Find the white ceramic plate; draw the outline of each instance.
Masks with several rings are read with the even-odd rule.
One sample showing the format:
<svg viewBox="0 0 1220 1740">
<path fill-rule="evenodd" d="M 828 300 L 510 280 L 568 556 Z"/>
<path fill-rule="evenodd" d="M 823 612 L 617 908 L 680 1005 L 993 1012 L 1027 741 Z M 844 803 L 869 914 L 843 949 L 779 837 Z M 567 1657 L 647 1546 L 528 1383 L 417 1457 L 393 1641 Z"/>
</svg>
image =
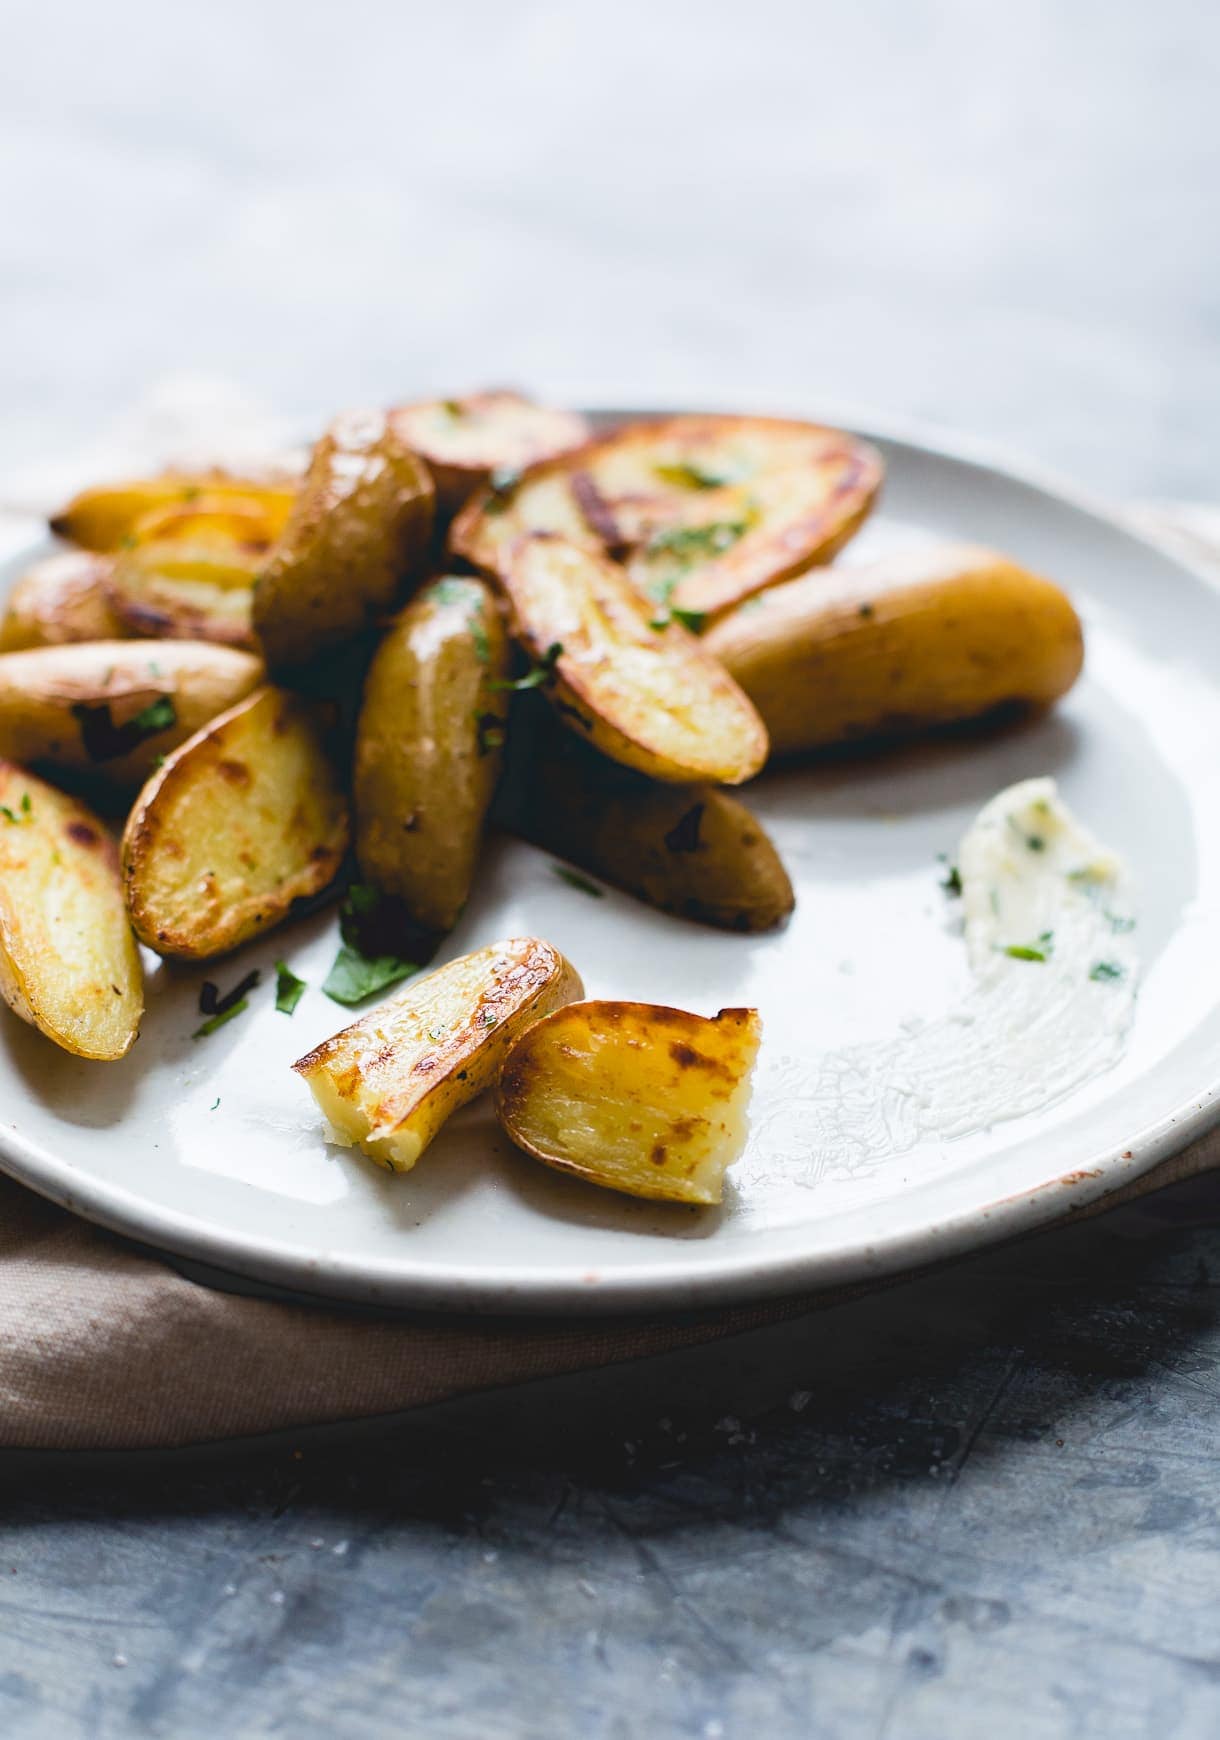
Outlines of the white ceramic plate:
<svg viewBox="0 0 1220 1740">
<path fill-rule="evenodd" d="M 874 435 L 888 462 L 884 509 L 851 548 L 851 558 L 928 535 L 984 540 L 1063 582 L 1087 619 L 1087 676 L 1054 716 L 990 740 L 962 740 L 763 778 L 747 794 L 775 838 L 799 890 L 796 916 L 784 934 L 746 939 L 669 920 L 611 891 L 599 901 L 562 884 L 546 855 L 505 840 L 492 846 L 452 952 L 521 931 L 544 934 L 580 965 L 589 994 L 671 1002 L 709 1013 L 724 1005 L 757 1003 L 767 1031 L 753 1136 L 720 1212 L 677 1211 L 622 1199 L 552 1174 L 510 1148 L 483 1103 L 455 1119 L 409 1177 L 391 1178 L 323 1141 L 311 1098 L 287 1065 L 348 1018 L 317 989 L 335 949 L 335 917 L 323 914 L 211 969 L 224 987 L 256 964 L 266 973 L 251 1012 L 196 1043 L 198 974 L 152 965 L 144 1036 L 122 1065 L 92 1065 L 70 1058 L 0 1011 L 0 1166 L 95 1221 L 246 1277 L 356 1300 L 495 1312 L 674 1308 L 837 1283 L 932 1259 L 1048 1220 L 1149 1168 L 1220 1117 L 1220 591 L 1099 513 L 997 467 L 912 441 Z M 815 1141 L 800 1089 L 822 1052 L 896 1034 L 904 1021 L 944 1010 L 963 981 L 964 958 L 937 864 L 987 797 L 1019 777 L 1051 773 L 1082 820 L 1130 860 L 1140 889 L 1142 984 L 1129 1051 L 1117 1067 L 1057 1104 L 962 1139 L 860 1150 Z M 281 953 L 311 985 L 292 1020 L 274 1011 L 271 963 Z"/>
</svg>

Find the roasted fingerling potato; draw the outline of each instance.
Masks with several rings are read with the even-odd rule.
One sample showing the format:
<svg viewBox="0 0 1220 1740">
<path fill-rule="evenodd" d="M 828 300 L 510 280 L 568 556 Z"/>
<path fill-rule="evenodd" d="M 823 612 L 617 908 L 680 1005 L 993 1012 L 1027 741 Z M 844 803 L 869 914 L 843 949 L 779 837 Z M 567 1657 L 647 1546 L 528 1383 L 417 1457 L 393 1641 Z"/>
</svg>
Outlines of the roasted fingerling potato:
<svg viewBox="0 0 1220 1740">
<path fill-rule="evenodd" d="M 432 533 L 435 491 L 426 466 L 404 441 L 393 420 L 381 411 L 357 411 L 338 417 L 317 444 L 282 536 L 264 564 L 256 583 L 253 616 L 256 634 L 272 669 L 306 665 L 327 649 L 352 638 L 386 615 L 422 571 Z"/>
<path fill-rule="evenodd" d="M 132 926 L 142 942 L 163 955 L 199 960 L 223 954 L 288 918 L 295 901 L 317 895 L 333 881 L 349 844 L 348 810 L 327 742 L 327 722 L 319 708 L 284 690 L 266 685 L 215 719 L 168 757 L 142 790 L 130 814 L 122 841 L 123 879 Z"/>
<path fill-rule="evenodd" d="M 102 822 L 84 806 L 13 763 L 0 761 L 0 993 L 12 1009 L 63 1049 L 83 1058 L 113 1061 L 123 1058 L 137 1037 L 143 1006 L 143 975 L 123 900 L 116 844 Z"/>
<path fill-rule="evenodd" d="M 108 586 L 114 558 L 82 549 L 57 552 L 34 563 L 18 580 L 9 594 L 0 630 L 0 652 L 18 651 L 43 646 L 125 638 L 133 632 L 113 607 Z"/>
<path fill-rule="evenodd" d="M 917 549 L 855 567 L 837 567 L 778 586 L 715 624 L 702 641 L 749 694 L 766 723 L 774 753 L 783 754 L 864 740 L 897 738 L 1015 707 L 1044 708 L 1069 690 L 1083 667 L 1082 625 L 1068 598 L 1058 587 L 997 552 L 978 546 L 956 544 Z"/>
<path fill-rule="evenodd" d="M 239 514 L 257 513 L 269 539 L 279 537 L 295 499 L 297 484 L 293 477 L 242 477 L 215 469 L 193 473 L 167 471 L 163 475 L 91 487 L 77 494 L 49 519 L 50 529 L 59 536 L 86 549 L 107 553 L 114 553 L 135 539 L 142 522 L 147 530 L 150 516 L 158 512 L 196 507 L 205 497 L 213 512 L 224 506 Z"/>
<path fill-rule="evenodd" d="M 781 858 L 760 822 L 740 799 L 710 784 L 664 785 L 607 761 L 566 733 L 553 730 L 532 735 L 526 777 L 516 781 L 502 820 L 508 828 L 530 841 L 663 912 L 730 931 L 756 934 L 782 925 L 794 909 L 794 892 Z"/>
<path fill-rule="evenodd" d="M 882 481 L 883 463 L 874 449 L 846 433 L 800 422 L 764 418 L 704 415 L 634 423 L 557 459 L 534 467 L 518 481 L 490 490 L 467 505 L 451 529 L 453 551 L 487 572 L 499 573 L 515 543 L 525 533 L 552 530 L 622 561 L 636 587 L 657 607 L 679 611 L 689 627 L 697 627 L 744 598 L 829 559 L 847 542 L 869 512 Z"/>
<path fill-rule="evenodd" d="M 476 869 L 486 813 L 500 774 L 508 711 L 509 642 L 495 598 L 482 579 L 445 576 L 426 588 L 394 619 L 379 646 L 367 675 L 357 729 L 353 781 L 357 856 L 363 881 L 402 902 L 412 920 L 441 934 L 451 929 L 466 902 Z"/>
<path fill-rule="evenodd" d="M 113 611 L 129 634 L 146 637 L 207 641 L 253 650 L 257 649 L 252 623 L 253 584 L 258 570 L 258 558 L 234 543 L 157 540 L 122 551 L 115 558 L 106 584 Z"/>
<path fill-rule="evenodd" d="M 24 763 L 39 763 L 97 776 L 111 787 L 135 790 L 152 771 L 157 762 L 214 717 L 250 692 L 263 678 L 262 662 L 250 653 L 194 641 L 101 641 L 0 654 L 0 755 Z"/>
<path fill-rule="evenodd" d="M 448 1117 L 492 1084 L 513 1040 L 540 1017 L 584 993 L 578 973 L 558 951 L 539 938 L 511 938 L 448 962 L 313 1050 L 292 1067 L 305 1079 L 340 1144 L 360 1147 L 367 1156 L 391 1171 L 408 1172 Z"/>
<path fill-rule="evenodd" d="M 546 675 L 546 692 L 562 721 L 610 759 L 664 782 L 739 784 L 759 771 L 768 756 L 767 734 L 751 703 L 716 660 L 706 655 L 697 639 L 667 616 L 656 618 L 616 564 L 601 554 L 551 533 L 521 537 L 505 558 L 499 581 L 509 603 L 514 633 Z"/>
<path fill-rule="evenodd" d="M 722 1200 L 724 1173 L 745 1147 L 752 1071 L 761 1039 L 761 1025 L 755 1009 L 724 1009 L 713 1020 L 674 1008 L 631 1002 L 593 1001 L 572 1003 L 531 1026 L 509 1050 L 496 1087 L 496 1110 L 503 1128 L 517 1146 L 553 1168 L 624 1194 L 662 1201 L 714 1206 Z"/>
<path fill-rule="evenodd" d="M 426 462 L 436 488 L 438 518 L 448 520 L 496 474 L 518 473 L 527 467 L 577 447 L 589 439 L 590 429 L 586 419 L 575 413 L 537 404 L 512 390 L 476 392 L 457 399 L 435 399 L 396 408 L 390 415 L 406 441 Z"/>
</svg>

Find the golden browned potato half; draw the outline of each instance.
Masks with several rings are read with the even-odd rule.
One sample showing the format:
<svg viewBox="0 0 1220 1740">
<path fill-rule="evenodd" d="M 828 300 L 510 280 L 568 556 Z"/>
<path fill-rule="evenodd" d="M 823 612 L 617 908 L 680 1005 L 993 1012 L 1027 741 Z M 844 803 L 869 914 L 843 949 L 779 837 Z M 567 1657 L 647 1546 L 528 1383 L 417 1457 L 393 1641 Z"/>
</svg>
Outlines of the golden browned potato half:
<svg viewBox="0 0 1220 1740">
<path fill-rule="evenodd" d="M 50 528 L 58 535 L 85 548 L 105 553 L 117 551 L 137 535 L 137 526 L 156 510 L 190 508 L 206 497 L 214 511 L 222 505 L 240 513 L 256 512 L 272 539 L 281 533 L 296 495 L 295 479 L 242 477 L 216 470 L 194 473 L 170 472 L 157 476 L 92 487 L 81 492 L 50 518 Z"/>
<path fill-rule="evenodd" d="M 9 595 L 0 631 L 0 653 L 42 646 L 124 638 L 132 632 L 115 611 L 109 597 L 108 582 L 113 563 L 112 557 L 81 549 L 57 552 L 36 562 L 19 579 Z"/>
<path fill-rule="evenodd" d="M 267 685 L 222 714 L 171 755 L 143 789 L 129 817 L 122 844 L 124 884 L 133 927 L 141 941 L 162 954 L 198 960 L 224 953 L 267 931 L 287 917 L 294 901 L 320 893 L 333 880 L 348 846 L 348 810 L 332 764 L 318 710 L 286 691 Z"/>
<path fill-rule="evenodd" d="M 264 555 L 282 531 L 286 518 L 278 499 L 271 504 L 256 497 L 246 500 L 225 495 L 213 496 L 205 491 L 191 502 L 162 504 L 141 517 L 134 525 L 132 536 L 136 543 L 176 543 L 239 550 L 252 556 Z"/>
<path fill-rule="evenodd" d="M 500 772 L 508 709 L 503 684 L 510 660 L 507 636 L 494 598 L 482 580 L 445 577 L 426 589 L 400 613 L 381 642 L 367 676 L 357 731 L 354 777 L 357 858 L 365 881 L 403 902 L 414 921 L 438 933 L 450 930 L 465 904 L 475 871 L 486 813 Z"/>
<path fill-rule="evenodd" d="M 599 553 L 550 533 L 522 537 L 506 558 L 500 578 L 511 608 L 515 633 L 534 658 L 549 665 L 548 694 L 561 718 L 608 758 L 665 782 L 711 781 L 735 785 L 755 775 L 769 753 L 766 732 L 751 703 L 700 643 L 672 620 L 657 620 L 617 565 Z"/>
<path fill-rule="evenodd" d="M 355 636 L 391 609 L 426 558 L 433 524 L 434 488 L 426 467 L 405 442 L 385 412 L 364 410 L 339 417 L 315 446 L 309 468 L 282 537 L 259 575 L 254 598 L 254 627 L 272 667 L 304 665 L 327 648 Z"/>
<path fill-rule="evenodd" d="M 111 1062 L 124 1056 L 136 1039 L 143 1008 L 143 975 L 123 900 L 116 844 L 102 823 L 81 804 L 10 762 L 0 762 L 0 993 L 15 1012 L 71 1054 Z"/>
<path fill-rule="evenodd" d="M 712 1020 L 674 1008 L 630 1002 L 592 1001 L 572 1004 L 530 1027 L 508 1052 L 497 1086 L 497 1111 L 504 1129 L 519 1147 L 550 1166 L 629 1195 L 665 1201 L 710 1205 L 721 1202 L 724 1173 L 745 1145 L 751 1078 L 762 1029 L 755 1009 L 725 1009 Z"/>
<path fill-rule="evenodd" d="M 252 623 L 253 586 L 260 559 L 239 545 L 215 541 L 196 543 L 182 539 L 141 543 L 115 556 L 107 587 L 114 611 L 129 633 L 146 637 L 207 641 L 254 650 L 256 645 Z"/>
<path fill-rule="evenodd" d="M 874 449 L 845 433 L 794 421 L 736 416 L 684 416 L 630 425 L 559 459 L 534 467 L 517 484 L 473 500 L 454 523 L 451 542 L 455 551 L 478 567 L 499 574 L 515 541 L 525 532 L 552 531 L 607 553 L 623 563 L 634 584 L 655 606 L 679 610 L 692 628 L 758 591 L 828 560 L 848 540 L 866 516 L 881 484 L 882 462 Z"/>
<path fill-rule="evenodd" d="M 250 653 L 194 641 L 101 641 L 0 654 L 0 755 L 25 763 L 40 762 L 101 776 L 110 786 L 135 787 L 147 777 L 159 759 L 262 681 L 262 662 Z"/>
<path fill-rule="evenodd" d="M 738 798 L 712 785 L 665 785 L 611 764 L 562 732 L 536 736 L 529 748 L 529 777 L 521 781 L 506 824 L 529 840 L 662 911 L 727 930 L 752 933 L 779 927 L 794 909 L 794 891 L 782 861 L 760 822 Z"/>
<path fill-rule="evenodd" d="M 556 949 L 535 937 L 508 939 L 449 962 L 316 1048 L 293 1066 L 306 1080 L 337 1138 L 343 1145 L 358 1145 L 368 1156 L 389 1170 L 408 1171 L 448 1117 L 493 1083 L 512 1041 L 535 1020 L 584 992 L 578 973 Z"/>
<path fill-rule="evenodd" d="M 1045 707 L 1069 690 L 1083 666 L 1081 621 L 1061 589 L 992 550 L 965 544 L 913 550 L 865 565 L 806 576 L 767 593 L 719 622 L 703 640 L 753 699 L 766 723 L 775 754 L 813 749 L 865 739 L 903 736 L 1015 706 Z"/>
<path fill-rule="evenodd" d="M 497 472 L 517 473 L 529 466 L 575 448 L 590 438 L 588 421 L 576 413 L 537 404 L 513 391 L 478 392 L 458 399 L 433 400 L 397 408 L 391 415 L 407 443 L 426 461 L 436 487 L 438 516 L 448 520 Z"/>
</svg>

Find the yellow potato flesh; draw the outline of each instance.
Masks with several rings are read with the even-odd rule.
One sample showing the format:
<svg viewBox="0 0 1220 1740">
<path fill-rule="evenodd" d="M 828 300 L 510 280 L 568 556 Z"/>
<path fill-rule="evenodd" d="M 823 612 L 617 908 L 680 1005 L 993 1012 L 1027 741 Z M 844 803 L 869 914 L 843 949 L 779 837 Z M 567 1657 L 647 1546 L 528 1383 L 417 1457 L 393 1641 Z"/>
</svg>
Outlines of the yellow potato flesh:
<svg viewBox="0 0 1220 1740">
<path fill-rule="evenodd" d="M 605 557 L 555 536 L 541 534 L 522 539 L 514 548 L 501 575 L 519 637 L 535 658 L 553 660 L 553 679 L 549 693 L 561 718 L 609 758 L 664 782 L 740 783 L 759 771 L 769 752 L 766 733 L 751 703 L 720 665 L 703 651 L 698 641 L 675 623 L 653 626 L 654 619 L 619 568 Z"/>
<path fill-rule="evenodd" d="M 79 493 L 49 521 L 53 531 L 72 542 L 98 552 L 116 552 L 137 534 L 138 523 L 157 511 L 189 508 L 206 495 L 214 511 L 222 504 L 240 513 L 257 513 L 273 539 L 282 531 L 295 497 L 295 485 L 289 482 L 271 483 L 234 477 L 217 471 L 194 474 L 176 473 L 92 487 Z"/>
<path fill-rule="evenodd" d="M 651 1199 L 709 1205 L 721 1201 L 724 1173 L 746 1143 L 751 1074 L 762 1033 L 757 1011 L 729 1008 L 712 1020 L 676 1009 L 629 1002 L 577 1002 L 533 1026 L 508 1053 L 497 1089 L 497 1112 L 513 1142 L 550 1166 L 623 1193 Z"/>
<path fill-rule="evenodd" d="M 143 984 L 139 958 L 124 905 L 115 844 L 104 825 L 83 806 L 8 761 L 0 764 L 0 992 L 15 1012 L 68 1051 L 86 1058 L 114 1061 L 125 1055 L 136 1038 L 143 1009 Z"/>
<path fill-rule="evenodd" d="M 328 1040 L 293 1066 L 305 1079 L 340 1143 L 359 1146 L 373 1161 L 392 1170 L 408 1171 L 449 1116 L 493 1083 L 510 1044 L 531 1022 L 583 992 L 578 973 L 555 948 L 536 938 L 512 938 L 451 961 Z"/>
<path fill-rule="evenodd" d="M 139 939 L 162 954 L 208 959 L 267 931 L 287 916 L 294 900 L 320 893 L 336 875 L 348 842 L 347 812 L 316 713 L 303 701 L 285 691 L 266 686 L 217 719 L 168 758 L 142 792 L 129 818 L 123 841 L 124 878 L 132 922 Z"/>
<path fill-rule="evenodd" d="M 124 551 L 115 560 L 108 587 L 115 611 L 130 630 L 145 637 L 203 640 L 252 649 L 255 645 L 252 624 L 252 591 L 259 557 L 233 544 L 159 541 Z"/>
</svg>

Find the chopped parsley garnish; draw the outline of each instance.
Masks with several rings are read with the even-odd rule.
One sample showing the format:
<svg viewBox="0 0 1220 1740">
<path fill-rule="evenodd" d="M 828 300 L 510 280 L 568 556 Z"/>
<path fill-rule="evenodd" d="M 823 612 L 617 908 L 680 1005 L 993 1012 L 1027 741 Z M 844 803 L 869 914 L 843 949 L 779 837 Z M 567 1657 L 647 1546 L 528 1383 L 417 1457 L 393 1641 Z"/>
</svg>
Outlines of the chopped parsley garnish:
<svg viewBox="0 0 1220 1740">
<path fill-rule="evenodd" d="M 1009 945 L 1003 951 L 1008 957 L 1022 961 L 1045 962 L 1053 955 L 1053 931 L 1043 931 L 1037 939 L 1037 945 Z"/>
<path fill-rule="evenodd" d="M 118 758 L 130 751 L 146 738 L 176 724 L 177 716 L 172 698 L 166 694 L 154 700 L 121 725 L 115 725 L 108 702 L 93 703 L 83 702 L 73 704 L 70 710 L 79 723 L 83 747 L 91 760 L 101 762 Z"/>
<path fill-rule="evenodd" d="M 476 658 L 483 666 L 490 662 L 490 643 L 480 610 L 472 611 L 468 619 L 468 626 L 471 636 Z"/>
<path fill-rule="evenodd" d="M 285 962 L 277 960 L 275 964 L 276 976 L 276 1010 L 291 1016 L 305 991 L 307 982 L 295 975 Z"/>
<path fill-rule="evenodd" d="M 673 527 L 657 531 L 649 540 L 644 553 L 648 556 L 670 556 L 685 569 L 724 553 L 749 530 L 747 520 L 714 521 L 704 526 Z"/>
<path fill-rule="evenodd" d="M 130 725 L 142 734 L 149 735 L 173 726 L 178 719 L 172 698 L 166 695 L 159 697 L 131 718 Z"/>
<path fill-rule="evenodd" d="M 441 408 L 452 419 L 460 419 L 464 413 L 463 406 L 459 401 L 451 399 L 441 400 Z"/>
<path fill-rule="evenodd" d="M 28 822 L 31 818 L 32 810 L 32 801 L 28 791 L 21 797 L 18 813 L 8 806 L 0 804 L 0 813 L 9 824 L 20 825 Z"/>
<path fill-rule="evenodd" d="M 434 583 L 430 589 L 430 596 L 437 602 L 443 604 L 464 602 L 467 596 L 468 582 L 456 577 L 444 577 Z"/>
<path fill-rule="evenodd" d="M 258 986 L 261 975 L 259 969 L 252 969 L 236 986 L 222 997 L 213 981 L 205 981 L 201 986 L 198 1005 L 200 1013 L 207 1016 L 225 1013 L 240 1001 L 246 998 L 247 994 Z"/>
<path fill-rule="evenodd" d="M 1132 917 L 1105 911 L 1104 916 L 1112 933 L 1117 934 L 1126 934 L 1132 931 L 1136 925 L 1136 920 Z"/>
<path fill-rule="evenodd" d="M 243 997 L 206 1019 L 199 1028 L 194 1031 L 192 1038 L 197 1039 L 210 1035 L 249 1007 L 248 998 Z"/>
<path fill-rule="evenodd" d="M 507 734 L 505 724 L 501 716 L 492 712 L 475 716 L 478 755 L 482 757 L 505 745 Z"/>
<path fill-rule="evenodd" d="M 700 634 L 707 622 L 707 613 L 674 606 L 651 620 L 649 626 L 659 631 L 669 626 L 672 621 L 678 622 L 691 633 Z"/>
<path fill-rule="evenodd" d="M 1112 982 L 1120 980 L 1125 976 L 1125 968 L 1119 963 L 1107 960 L 1103 960 L 1094 964 L 1089 973 L 1089 979 L 1093 982 Z"/>
<path fill-rule="evenodd" d="M 959 868 L 955 865 L 947 865 L 946 874 L 939 885 L 947 896 L 960 897 L 963 892 L 963 883 Z"/>
<path fill-rule="evenodd" d="M 553 678 L 557 663 L 563 652 L 563 643 L 553 642 L 542 658 L 534 663 L 529 672 L 517 679 L 493 681 L 488 685 L 490 689 L 498 691 L 524 692 L 538 688 L 550 682 Z"/>
<path fill-rule="evenodd" d="M 1026 844 L 1028 849 L 1032 852 L 1040 852 L 1044 850 L 1046 842 L 1042 836 L 1032 834 L 1026 837 Z"/>
<path fill-rule="evenodd" d="M 563 864 L 553 863 L 551 869 L 556 876 L 571 887 L 591 897 L 599 899 L 604 897 L 604 890 L 578 872 Z"/>
<path fill-rule="evenodd" d="M 520 480 L 521 473 L 514 468 L 502 467 L 493 471 L 489 478 L 489 493 L 483 507 L 484 512 L 490 514 L 498 514 L 505 511 Z"/>
<path fill-rule="evenodd" d="M 342 943 L 322 988 L 325 994 L 345 1007 L 355 1005 L 377 992 L 387 989 L 417 971 L 417 965 L 394 955 L 367 956 L 348 943 Z"/>
<path fill-rule="evenodd" d="M 694 460 L 679 460 L 671 462 L 659 462 L 654 467 L 656 474 L 664 481 L 680 487 L 701 490 L 721 487 L 738 480 L 732 474 L 715 470 Z"/>
<path fill-rule="evenodd" d="M 489 1028 L 497 1024 L 498 1018 L 493 1011 L 484 1011 L 481 1018 L 482 1025 Z"/>
</svg>

